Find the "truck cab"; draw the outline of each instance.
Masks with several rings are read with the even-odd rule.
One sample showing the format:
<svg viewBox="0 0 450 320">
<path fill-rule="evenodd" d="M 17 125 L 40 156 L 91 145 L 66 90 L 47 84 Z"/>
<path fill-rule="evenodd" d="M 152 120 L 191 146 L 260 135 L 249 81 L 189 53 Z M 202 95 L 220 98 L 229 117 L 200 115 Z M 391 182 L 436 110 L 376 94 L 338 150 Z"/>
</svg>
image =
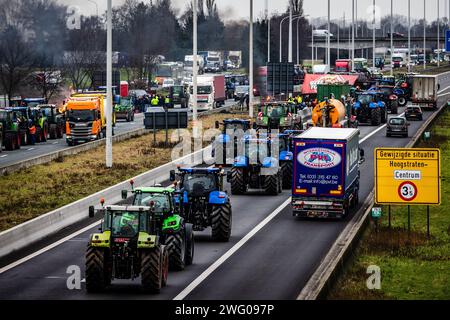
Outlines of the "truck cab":
<svg viewBox="0 0 450 320">
<path fill-rule="evenodd" d="M 67 102 L 66 107 L 66 141 L 69 146 L 75 145 L 79 142 L 87 142 L 99 139 L 105 137 L 106 131 L 106 121 L 103 108 L 99 99 L 91 98 L 83 98 L 79 99 L 72 99 Z"/>
</svg>

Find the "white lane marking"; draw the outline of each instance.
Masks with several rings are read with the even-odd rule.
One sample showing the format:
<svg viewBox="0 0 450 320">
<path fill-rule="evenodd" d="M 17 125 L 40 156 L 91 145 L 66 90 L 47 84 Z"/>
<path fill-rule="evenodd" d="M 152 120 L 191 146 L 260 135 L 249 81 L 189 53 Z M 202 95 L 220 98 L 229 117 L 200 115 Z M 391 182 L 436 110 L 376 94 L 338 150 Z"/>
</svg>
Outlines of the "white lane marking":
<svg viewBox="0 0 450 320">
<path fill-rule="evenodd" d="M 94 223 L 80 230 L 79 230 L 72 234 L 65 237 L 29 255 L 6 266 L 0 269 L 0 274 L 1 274 L 37 256 L 56 247 L 57 246 L 77 236 L 97 226 L 102 222 L 98 221 Z"/>
<path fill-rule="evenodd" d="M 182 300 L 188 295 L 202 282 L 221 265 L 229 258 L 247 242 L 259 231 L 266 225 L 275 217 L 286 207 L 291 203 L 291 197 L 289 197 L 283 204 L 274 211 L 260 223 L 255 227 L 243 238 L 211 265 L 182 291 L 172 300 Z"/>
<path fill-rule="evenodd" d="M 446 90 L 450 89 L 450 86 L 447 87 L 439 91 L 438 90 L 438 94 L 439 94 L 446 91 Z"/>
<path fill-rule="evenodd" d="M 34 147 L 33 148 L 29 148 L 25 150 L 27 151 L 31 151 L 35 149 Z"/>
<path fill-rule="evenodd" d="M 385 128 L 386 128 L 387 124 L 384 124 L 384 125 L 375 130 L 366 136 L 362 139 L 361 139 L 359 143 L 361 144 L 380 131 Z M 397 115 L 396 116 L 400 117 L 404 116 L 405 113 L 401 113 L 403 114 Z M 389 118 L 388 119 L 389 121 Z"/>
<path fill-rule="evenodd" d="M 8 155 L 5 154 L 5 155 L 0 156 L 0 158 L 4 158 L 8 156 Z"/>
<path fill-rule="evenodd" d="M 65 277 L 55 276 L 49 276 L 45 277 L 45 279 L 67 279 Z"/>
<path fill-rule="evenodd" d="M 60 142 L 54 142 L 51 144 L 55 145 L 59 143 Z"/>
</svg>

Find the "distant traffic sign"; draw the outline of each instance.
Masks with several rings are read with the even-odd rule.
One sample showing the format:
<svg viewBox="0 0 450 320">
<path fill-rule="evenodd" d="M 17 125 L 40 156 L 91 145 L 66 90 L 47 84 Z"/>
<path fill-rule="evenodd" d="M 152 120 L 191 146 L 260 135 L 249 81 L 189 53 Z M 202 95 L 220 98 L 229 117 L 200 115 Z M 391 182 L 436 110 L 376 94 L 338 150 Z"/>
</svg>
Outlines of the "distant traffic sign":
<svg viewBox="0 0 450 320">
<path fill-rule="evenodd" d="M 378 204 L 394 204 L 417 205 L 440 205 L 440 149 L 412 149 L 400 148 L 396 149 L 384 148 L 378 148 L 375 152 L 375 202 Z"/>
<path fill-rule="evenodd" d="M 447 30 L 446 33 L 446 51 L 449 52 L 450 52 L 450 30 Z"/>
</svg>

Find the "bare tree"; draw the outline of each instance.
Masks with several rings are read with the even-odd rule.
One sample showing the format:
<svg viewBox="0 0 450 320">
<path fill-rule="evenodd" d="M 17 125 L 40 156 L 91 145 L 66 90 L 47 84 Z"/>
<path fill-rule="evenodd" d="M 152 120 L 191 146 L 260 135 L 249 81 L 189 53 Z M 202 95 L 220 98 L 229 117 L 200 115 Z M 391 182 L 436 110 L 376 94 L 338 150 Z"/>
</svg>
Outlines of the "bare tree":
<svg viewBox="0 0 450 320">
<path fill-rule="evenodd" d="M 32 52 L 29 47 L 25 42 L 21 33 L 15 28 L 15 27 L 9 26 L 0 35 L 0 84 L 7 95 L 11 98 L 16 92 L 16 91 L 30 73 L 31 72 L 34 58 Z"/>
</svg>

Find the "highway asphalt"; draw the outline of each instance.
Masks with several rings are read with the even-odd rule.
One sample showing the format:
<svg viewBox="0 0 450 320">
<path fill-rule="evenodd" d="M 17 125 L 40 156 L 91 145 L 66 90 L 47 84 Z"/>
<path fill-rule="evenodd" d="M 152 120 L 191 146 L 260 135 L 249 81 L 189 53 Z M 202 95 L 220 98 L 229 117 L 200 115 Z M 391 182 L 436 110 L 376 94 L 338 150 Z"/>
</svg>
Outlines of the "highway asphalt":
<svg viewBox="0 0 450 320">
<path fill-rule="evenodd" d="M 65 137 L 61 139 L 49 140 L 44 143 L 40 143 L 33 145 L 22 146 L 21 149 L 12 151 L 3 151 L 0 155 L 0 168 L 15 164 L 15 163 L 33 158 L 68 148 Z M 135 115 L 135 120 L 132 122 L 127 122 L 124 120 L 117 120 L 115 129 L 114 127 L 115 134 L 118 134 L 136 130 L 144 127 L 143 119 L 145 114 L 139 113 Z M 234 100 L 227 100 L 225 106 L 225 108 L 235 103 Z"/>
<path fill-rule="evenodd" d="M 97 227 L 93 227 L 69 240 L 26 261 L 6 271 L 0 273 L 0 299 L 189 299 L 295 299 L 349 220 L 339 221 L 305 220 L 293 218 L 289 204 L 290 191 L 285 190 L 280 196 L 265 196 L 257 192 L 242 196 L 232 196 L 233 216 L 232 236 L 229 243 L 216 243 L 211 241 L 209 230 L 196 233 L 196 242 L 194 264 L 181 272 L 170 272 L 167 287 L 163 289 L 159 295 L 149 295 L 141 293 L 139 279 L 132 281 L 115 281 L 113 286 L 104 293 L 98 294 L 86 294 L 83 281 L 80 289 L 69 290 L 66 285 L 68 266 L 78 265 L 84 278 L 84 256 L 89 234 L 96 231 Z M 366 160 L 361 169 L 361 183 L 360 198 L 362 203 L 373 187 L 373 150 L 377 147 L 404 147 L 411 138 L 385 138 L 385 128 L 365 126 L 360 126 L 362 146 L 365 150 Z M 423 122 L 411 122 L 410 137 L 419 129 Z M 442 77 L 440 81 L 442 90 L 450 86 L 450 77 Z M 447 96 L 442 96 L 439 101 L 441 105 L 446 101 Z M 432 112 L 425 112 L 424 121 L 430 116 Z M 54 237 L 51 242 L 59 240 Z"/>
</svg>

